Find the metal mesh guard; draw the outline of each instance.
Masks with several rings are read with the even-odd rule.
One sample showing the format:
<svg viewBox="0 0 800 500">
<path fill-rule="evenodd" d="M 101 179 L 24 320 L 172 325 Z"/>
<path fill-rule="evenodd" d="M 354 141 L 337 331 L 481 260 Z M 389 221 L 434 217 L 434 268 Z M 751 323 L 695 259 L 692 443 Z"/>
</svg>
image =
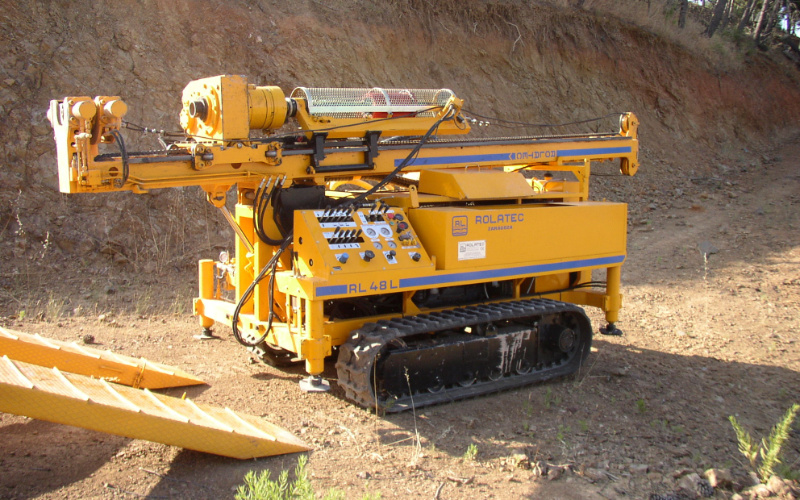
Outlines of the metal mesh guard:
<svg viewBox="0 0 800 500">
<path fill-rule="evenodd" d="M 325 116 L 341 118 L 360 118 L 366 113 L 372 113 L 375 118 L 385 117 L 389 113 L 395 114 L 400 113 L 412 113 L 418 116 L 433 116 L 438 109 L 445 105 L 454 94 L 450 89 L 413 89 L 357 88 L 315 88 L 297 87 L 292 93 L 292 98 L 302 98 L 307 102 L 309 114 L 313 116 Z"/>
</svg>

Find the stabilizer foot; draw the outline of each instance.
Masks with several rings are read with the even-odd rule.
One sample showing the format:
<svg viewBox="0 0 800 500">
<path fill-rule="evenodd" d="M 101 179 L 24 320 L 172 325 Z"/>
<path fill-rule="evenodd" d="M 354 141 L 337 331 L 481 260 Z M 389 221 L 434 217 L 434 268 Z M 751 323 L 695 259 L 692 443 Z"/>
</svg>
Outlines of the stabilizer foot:
<svg viewBox="0 0 800 500">
<path fill-rule="evenodd" d="M 623 331 L 616 327 L 615 323 L 610 323 L 605 327 L 600 327 L 599 331 L 602 335 L 613 336 L 623 336 Z"/>
<path fill-rule="evenodd" d="M 330 383 L 326 380 L 319 376 L 310 376 L 299 381 L 300 389 L 305 392 L 326 392 L 330 391 Z"/>
<path fill-rule="evenodd" d="M 199 340 L 216 340 L 220 339 L 220 337 L 213 334 L 211 329 L 209 328 L 203 328 L 202 333 L 198 335 L 194 335 L 193 338 Z"/>
</svg>

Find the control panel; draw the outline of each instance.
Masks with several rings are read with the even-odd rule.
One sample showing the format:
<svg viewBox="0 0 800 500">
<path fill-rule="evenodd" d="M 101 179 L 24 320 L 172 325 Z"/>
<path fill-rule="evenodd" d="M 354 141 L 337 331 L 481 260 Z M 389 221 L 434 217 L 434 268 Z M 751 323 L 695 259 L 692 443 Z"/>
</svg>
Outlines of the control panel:
<svg viewBox="0 0 800 500">
<path fill-rule="evenodd" d="M 363 206 L 344 209 L 303 210 L 295 212 L 294 249 L 297 260 L 296 265 L 301 274 L 308 276 L 322 276 L 339 273 L 384 270 L 388 271 L 431 266 L 431 262 L 420 242 L 416 233 L 402 209 L 379 202 Z"/>
</svg>

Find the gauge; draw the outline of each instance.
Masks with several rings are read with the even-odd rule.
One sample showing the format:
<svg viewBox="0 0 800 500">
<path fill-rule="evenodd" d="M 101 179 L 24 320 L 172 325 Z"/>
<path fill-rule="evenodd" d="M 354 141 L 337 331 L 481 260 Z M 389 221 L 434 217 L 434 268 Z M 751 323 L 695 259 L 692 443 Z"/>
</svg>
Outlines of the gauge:
<svg viewBox="0 0 800 500">
<path fill-rule="evenodd" d="M 377 237 L 377 233 L 375 229 L 370 227 L 368 228 L 366 228 L 364 232 L 369 238 L 373 238 Z"/>
<path fill-rule="evenodd" d="M 390 240 L 388 243 L 389 248 L 396 248 L 397 246 L 395 242 Z"/>
<path fill-rule="evenodd" d="M 390 237 L 392 234 L 391 228 L 384 226 L 380 228 L 381 235 L 382 235 L 385 237 Z"/>
<path fill-rule="evenodd" d="M 379 242 L 374 242 L 374 246 L 377 250 L 381 250 L 383 247 L 383 245 Z"/>
</svg>

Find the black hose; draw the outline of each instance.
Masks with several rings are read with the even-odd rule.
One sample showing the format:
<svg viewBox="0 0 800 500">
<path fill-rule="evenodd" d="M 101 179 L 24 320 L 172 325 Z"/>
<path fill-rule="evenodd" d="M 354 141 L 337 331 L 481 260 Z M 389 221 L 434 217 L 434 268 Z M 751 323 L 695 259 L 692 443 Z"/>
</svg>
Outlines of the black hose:
<svg viewBox="0 0 800 500">
<path fill-rule="evenodd" d="M 242 295 L 232 315 L 232 328 L 234 336 L 239 343 L 247 347 L 255 347 L 263 342 L 271 331 L 274 314 L 274 306 L 273 297 L 275 276 L 278 262 L 280 257 L 292 241 L 294 231 L 290 231 L 281 241 L 276 243 L 280 245 L 278 250 L 255 278 Z M 271 274 L 269 284 L 269 298 L 270 312 L 266 332 L 255 342 L 250 342 L 243 338 L 238 327 L 238 322 L 241 310 L 246 302 L 251 298 L 258 283 L 265 277 L 269 271 Z M 352 207 L 390 182 L 417 156 L 421 148 L 445 120 L 454 118 L 455 114 L 452 109 L 434 123 L 409 154 L 396 168 L 373 187 L 345 204 L 344 208 Z M 258 192 L 255 201 L 265 201 L 258 198 L 264 198 L 264 192 Z M 275 187 L 270 198 L 274 197 Z M 265 233 L 258 236 L 268 237 Z M 267 207 L 258 207 L 265 211 Z M 256 212 L 256 217 L 260 219 L 260 215 Z"/>
<path fill-rule="evenodd" d="M 397 167 L 374 186 L 357 197 L 344 204 L 343 208 L 352 207 L 363 201 L 369 196 L 375 193 L 381 188 L 392 181 L 404 168 L 409 165 L 418 154 L 422 147 L 428 140 L 443 122 L 449 119 L 453 119 L 455 115 L 452 109 L 446 113 L 432 125 L 425 135 L 421 137 L 419 141 L 414 148 L 409 154 Z"/>
<path fill-rule="evenodd" d="M 280 257 L 289 245 L 292 239 L 291 232 L 283 241 L 277 251 L 242 295 L 234 311 L 231 324 L 234 336 L 239 343 L 247 347 L 254 347 L 264 342 L 271 329 L 274 316 L 273 303 L 274 282 L 278 262 Z M 253 294 L 255 287 L 266 275 L 269 270 L 271 273 L 269 284 L 269 294 L 268 301 L 270 305 L 270 312 L 268 318 L 268 326 L 263 335 L 255 342 L 249 342 L 243 338 L 238 327 L 238 319 L 242 308 Z"/>
<path fill-rule="evenodd" d="M 269 236 L 263 226 L 263 218 L 268 206 L 272 201 L 278 188 L 277 181 L 271 192 L 267 196 L 267 190 L 266 186 L 258 188 L 255 195 L 254 206 L 254 228 L 259 238 L 265 243 L 272 246 L 278 246 L 282 244 L 283 239 L 274 239 Z"/>
<path fill-rule="evenodd" d="M 119 131 L 112 129 L 109 133 L 114 137 L 117 143 L 120 150 L 123 168 L 122 177 L 119 181 L 117 187 L 120 188 L 127 182 L 129 175 L 129 160 L 123 137 Z"/>
</svg>

